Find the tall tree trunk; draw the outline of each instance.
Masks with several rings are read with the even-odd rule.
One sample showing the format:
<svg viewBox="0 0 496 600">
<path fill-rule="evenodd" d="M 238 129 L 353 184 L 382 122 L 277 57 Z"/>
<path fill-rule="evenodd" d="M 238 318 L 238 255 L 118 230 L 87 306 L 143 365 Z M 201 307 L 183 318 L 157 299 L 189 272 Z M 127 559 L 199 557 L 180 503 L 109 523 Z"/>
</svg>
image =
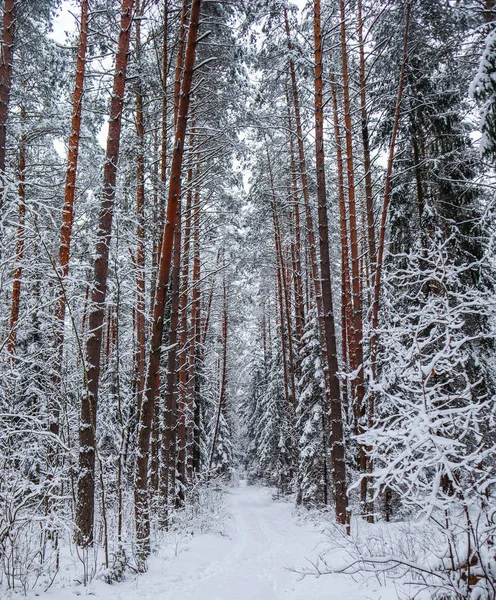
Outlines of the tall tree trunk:
<svg viewBox="0 0 496 600">
<path fill-rule="evenodd" d="M 345 131 L 347 175 L 348 200 L 350 231 L 350 242 L 352 275 L 351 280 L 351 293 L 353 305 L 349 344 L 349 354 L 351 370 L 354 374 L 351 388 L 354 393 L 353 400 L 357 417 L 358 432 L 363 434 L 365 425 L 363 419 L 365 414 L 364 397 L 363 340 L 363 305 L 361 292 L 357 219 L 357 210 L 352 135 L 351 107 L 349 86 L 347 42 L 345 4 L 344 0 L 339 0 L 340 12 L 340 29 L 343 82 L 343 92 Z M 362 477 L 361 492 L 361 503 L 362 515 L 366 512 L 365 504 L 367 499 L 367 479 Z M 367 470 L 365 449 L 362 443 L 359 447 L 360 468 L 363 475 Z"/>
<path fill-rule="evenodd" d="M 191 220 L 193 173 L 192 164 L 188 170 L 188 184 L 185 217 L 184 235 L 182 257 L 183 262 L 181 280 L 180 309 L 179 371 L 178 412 L 178 456 L 177 469 L 179 482 L 178 499 L 180 503 L 184 502 L 187 480 L 186 476 L 187 446 L 186 436 L 190 418 L 187 394 L 188 388 L 187 381 L 188 371 L 187 367 L 188 347 L 188 311 L 189 297 L 188 293 L 189 285 L 189 258 L 191 227 Z M 191 132 L 190 139 L 190 146 L 191 160 L 194 136 Z"/>
<path fill-rule="evenodd" d="M 177 415 L 177 346 L 179 315 L 181 256 L 181 203 L 179 200 L 177 208 L 176 225 L 173 244 L 173 264 L 171 280 L 171 311 L 168 359 L 167 364 L 167 376 L 164 403 L 163 430 L 161 452 L 161 460 L 160 491 L 162 499 L 163 509 L 162 522 L 167 525 L 168 515 L 168 509 L 170 502 L 170 496 L 174 494 L 175 488 L 176 466 Z"/>
<path fill-rule="evenodd" d="M 26 158 L 26 139 L 23 134 L 20 139 L 19 150 L 18 177 L 18 221 L 15 260 L 15 267 L 13 277 L 13 284 L 11 300 L 11 307 L 9 327 L 9 335 L 7 347 L 9 355 L 12 361 L 15 357 L 17 334 L 17 327 L 19 318 L 21 290 L 23 266 L 25 242 L 25 221 L 26 205 L 25 182 Z"/>
<path fill-rule="evenodd" d="M 321 271 L 322 281 L 322 298 L 324 314 L 325 336 L 330 387 L 330 426 L 331 458 L 332 462 L 336 517 L 339 523 L 344 524 L 349 523 L 347 489 L 341 402 L 336 343 L 331 283 L 328 229 L 328 223 L 324 157 L 323 114 L 322 48 L 320 0 L 314 0 L 314 35 L 315 57 L 315 128 L 316 150 L 317 187 Z"/>
<path fill-rule="evenodd" d="M 284 340 L 287 332 L 288 362 L 286 369 L 286 375 L 285 380 L 287 389 L 289 383 L 291 394 L 291 399 L 287 398 L 290 402 L 294 413 L 296 412 L 296 389 L 294 367 L 294 361 L 292 328 L 289 298 L 284 256 L 282 249 L 281 230 L 280 230 L 277 200 L 274 184 L 273 174 L 268 147 L 266 147 L 267 153 L 268 169 L 271 188 L 272 204 L 272 211 L 274 231 L 275 248 L 278 265 L 278 287 L 280 295 L 281 319 L 281 332 L 283 336 L 283 353 L 285 344 Z M 285 353 L 283 356 L 285 360 Z"/>
<path fill-rule="evenodd" d="M 299 95 L 294 61 L 291 57 L 289 61 L 291 83 L 296 130 L 298 151 L 299 167 L 305 211 L 305 218 L 308 252 L 307 261 L 310 265 L 310 279 L 314 289 L 318 316 L 319 330 L 326 386 L 326 401 L 329 406 L 331 402 L 331 391 L 332 384 L 330 374 L 328 369 L 327 346 L 325 342 L 325 328 L 321 284 L 317 255 L 314 226 L 310 202 L 307 172 L 300 112 Z M 291 53 L 293 48 L 290 36 L 290 28 L 286 10 L 284 8 L 284 17 L 288 49 Z M 327 490 L 327 479 L 324 484 Z M 327 413 L 327 406 L 325 412 Z"/>
<path fill-rule="evenodd" d="M 168 87 L 167 83 L 168 69 L 168 4 L 169 0 L 164 0 L 163 17 L 163 24 L 164 30 L 163 34 L 162 55 L 162 68 L 161 72 L 162 82 L 161 130 L 161 152 L 160 173 L 161 189 L 158 216 L 158 231 L 161 236 L 163 228 L 164 210 L 164 201 L 166 186 L 167 154 L 167 93 Z M 159 255 L 160 240 L 158 240 L 157 249 L 157 260 Z"/>
<path fill-rule="evenodd" d="M 362 0 L 358 0 L 357 6 L 358 16 L 359 67 L 360 93 L 361 115 L 361 127 L 364 162 L 364 175 L 366 204 L 367 226 L 369 261 L 371 270 L 375 270 L 376 251 L 372 181 L 369 131 L 368 124 L 368 115 L 366 97 L 366 84 L 365 57 L 363 31 Z"/>
<path fill-rule="evenodd" d="M 191 411 L 194 415 L 191 430 L 191 437 L 189 441 L 191 449 L 188 455 L 188 479 L 192 480 L 193 472 L 199 472 L 200 466 L 200 419 L 199 392 L 197 372 L 197 360 L 201 338 L 200 291 L 200 241 L 199 237 L 200 215 L 200 184 L 199 180 L 200 172 L 198 164 L 199 160 L 197 155 L 196 181 L 197 180 L 194 197 L 193 210 L 193 261 L 192 284 L 192 298 L 189 341 L 190 345 L 189 349 L 188 396 L 192 404 Z"/>
<path fill-rule="evenodd" d="M 289 95 L 287 92 L 286 97 L 288 112 L 288 122 L 290 149 L 290 157 L 291 179 L 293 205 L 294 229 L 294 234 L 295 238 L 294 245 L 294 253 L 295 271 L 294 275 L 295 285 L 295 294 L 296 316 L 295 320 L 297 339 L 301 340 L 303 333 L 305 315 L 304 308 L 302 277 L 301 248 L 301 229 L 300 208 L 296 164 L 295 157 L 294 144 L 292 132 L 293 131 L 290 107 Z"/>
<path fill-rule="evenodd" d="M 56 363 L 52 379 L 54 386 L 54 393 L 59 396 L 61 379 L 64 337 L 64 325 L 66 305 L 66 295 L 63 287 L 69 271 L 70 249 L 74 216 L 74 205 L 81 124 L 87 44 L 89 9 L 89 0 L 82 0 L 81 5 L 80 32 L 79 37 L 72 111 L 71 132 L 69 139 L 63 209 L 58 258 L 58 277 L 61 288 L 55 302 L 55 324 L 54 345 L 56 349 Z M 59 433 L 59 404 L 55 398 L 49 414 L 49 431 L 57 437 Z"/>
<path fill-rule="evenodd" d="M 141 71 L 141 26 L 142 8 L 138 0 L 136 7 L 135 33 L 136 49 L 136 60 L 138 68 L 138 75 L 136 85 L 136 94 L 135 98 L 136 106 L 137 161 L 137 168 L 136 175 L 137 185 L 136 189 L 137 245 L 135 258 L 136 276 L 136 343 L 135 366 L 137 374 L 137 389 L 138 409 L 139 411 L 144 386 L 145 364 L 145 253 L 144 226 L 145 192 L 144 132 L 143 103 Z"/>
<path fill-rule="evenodd" d="M 136 465 L 135 496 L 136 531 L 137 536 L 138 554 L 143 561 L 148 555 L 150 550 L 149 539 L 149 521 L 147 495 L 148 456 L 155 395 L 157 388 L 160 365 L 164 310 L 172 257 L 172 250 L 179 198 L 181 189 L 180 181 L 190 100 L 190 95 L 195 58 L 201 5 L 201 0 L 192 0 L 190 19 L 181 90 L 170 177 L 166 220 L 163 233 L 155 297 L 155 302 L 150 347 L 150 352 L 145 391 L 140 419 Z"/>
<path fill-rule="evenodd" d="M 83 104 L 84 82 L 86 63 L 86 53 L 88 42 L 89 0 L 81 0 L 81 16 L 76 64 L 76 72 L 72 102 L 72 114 L 64 192 L 64 204 L 62 210 L 62 224 L 60 228 L 60 239 L 57 271 L 57 276 L 60 289 L 55 300 L 55 322 L 54 329 L 55 365 L 52 371 L 53 396 L 50 404 L 48 430 L 55 436 L 59 436 L 60 404 L 63 394 L 61 387 L 64 346 L 64 332 L 65 312 L 67 299 L 65 293 L 65 281 L 69 272 L 69 265 L 73 222 L 74 224 L 74 202 L 76 191 L 77 166 L 79 155 L 79 142 L 81 131 L 81 120 Z M 49 466 L 53 468 L 57 459 L 53 447 L 50 447 L 47 458 Z"/>
<path fill-rule="evenodd" d="M 2 35 L 2 50 L 0 58 L 0 208 L 2 207 L 3 201 L 3 192 L 5 188 L 5 174 L 6 142 L 7 122 L 10 98 L 14 47 L 15 43 L 15 31 L 17 12 L 17 0 L 4 0 Z"/>
<path fill-rule="evenodd" d="M 176 59 L 174 86 L 174 124 L 177 125 L 179 115 L 180 99 L 181 86 L 184 63 L 186 24 L 189 1 L 187 0 L 183 0 L 179 27 L 178 48 Z"/>
<path fill-rule="evenodd" d="M 226 405 L 227 371 L 227 358 L 228 336 L 228 297 L 225 276 L 223 282 L 223 306 L 222 329 L 222 353 L 221 376 L 221 383 L 219 397 L 219 401 L 217 409 L 216 418 L 212 443 L 209 459 L 208 471 L 210 477 L 217 441 L 220 421 L 223 412 L 225 415 Z"/>
<path fill-rule="evenodd" d="M 338 181 L 340 220 L 341 258 L 341 322 L 342 344 L 342 361 L 344 370 L 349 368 L 349 331 L 352 309 L 350 289 L 349 254 L 348 226 L 347 219 L 343 169 L 342 146 L 342 142 L 340 128 L 336 85 L 333 74 L 331 74 L 331 93 L 332 97 L 334 130 L 336 146 L 336 157 Z M 342 388 L 343 397 L 343 404 L 347 409 L 348 397 L 348 384 L 346 380 Z"/>
<path fill-rule="evenodd" d="M 132 12 L 134 0 L 122 0 L 120 28 L 115 64 L 115 70 L 108 131 L 106 156 L 104 165 L 102 198 L 98 228 L 94 267 L 94 279 L 91 294 L 91 305 L 89 317 L 89 335 L 86 344 L 87 370 L 87 380 L 81 403 L 81 412 L 79 432 L 79 472 L 76 509 L 76 539 L 79 545 L 85 546 L 93 542 L 96 430 L 96 416 L 99 384 L 101 353 L 108 271 L 109 248 L 110 244 L 120 141 L 121 127 L 132 20 Z"/>
<path fill-rule="evenodd" d="M 285 394 L 286 406 L 294 403 L 294 399 L 290 395 L 289 372 L 290 366 L 288 363 L 286 348 L 289 343 L 289 340 L 286 334 L 286 320 L 284 308 L 283 274 L 284 266 L 284 262 L 282 253 L 280 249 L 281 246 L 280 233 L 278 225 L 277 204 L 269 152 L 267 142 L 266 149 L 268 169 L 271 192 L 271 209 L 273 221 L 274 239 L 274 246 L 276 257 L 277 300 L 279 308 L 280 326 L 281 342 L 283 365 L 284 390 Z"/>
<path fill-rule="evenodd" d="M 315 290 L 321 337 L 324 334 L 323 311 L 319 269 L 318 264 L 313 220 L 310 203 L 308 180 L 303 140 L 303 135 L 301 121 L 299 95 L 294 62 L 291 57 L 289 62 L 296 130 L 299 163 L 299 167 L 305 210 L 307 237 L 311 269 L 310 274 Z M 286 10 L 284 10 L 284 15 L 288 49 L 291 52 L 293 48 L 290 36 L 290 28 Z M 323 352 L 326 351 L 324 343 L 322 345 Z"/>
</svg>

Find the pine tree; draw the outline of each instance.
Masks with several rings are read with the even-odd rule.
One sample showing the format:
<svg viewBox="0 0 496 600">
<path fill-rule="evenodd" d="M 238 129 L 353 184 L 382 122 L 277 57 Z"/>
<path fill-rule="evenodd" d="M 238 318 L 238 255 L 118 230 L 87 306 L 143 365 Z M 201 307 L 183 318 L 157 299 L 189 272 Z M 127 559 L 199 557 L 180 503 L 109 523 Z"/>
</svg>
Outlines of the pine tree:
<svg viewBox="0 0 496 600">
<path fill-rule="evenodd" d="M 327 432 L 323 429 L 325 405 L 325 383 L 322 365 L 322 356 L 318 332 L 318 322 L 315 309 L 311 309 L 307 314 L 302 342 L 302 348 L 300 352 L 302 373 L 298 384 L 299 390 L 297 411 L 298 451 L 298 472 L 297 503 L 308 505 L 323 503 L 326 496 L 325 483 L 323 475 L 327 456 Z"/>
</svg>

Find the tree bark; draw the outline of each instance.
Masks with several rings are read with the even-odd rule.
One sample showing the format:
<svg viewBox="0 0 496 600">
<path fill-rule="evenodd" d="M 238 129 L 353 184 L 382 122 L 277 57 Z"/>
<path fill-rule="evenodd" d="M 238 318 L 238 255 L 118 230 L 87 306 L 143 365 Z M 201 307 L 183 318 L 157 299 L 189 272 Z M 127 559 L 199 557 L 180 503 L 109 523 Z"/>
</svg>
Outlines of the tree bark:
<svg viewBox="0 0 496 600">
<path fill-rule="evenodd" d="M 325 337 L 324 341 L 326 346 L 330 387 L 330 429 L 331 457 L 334 476 L 333 481 L 334 485 L 335 507 L 337 521 L 342 524 L 349 523 L 347 489 L 341 402 L 334 320 L 331 280 L 328 232 L 328 223 L 324 157 L 323 116 L 322 45 L 320 0 L 314 0 L 315 92 L 315 127 L 316 149 L 317 189 L 322 287 L 322 299 L 324 315 Z"/>
<path fill-rule="evenodd" d="M 144 227 L 145 189 L 144 134 L 143 101 L 141 73 L 141 22 L 142 12 L 141 5 L 137 1 L 135 27 L 136 59 L 138 70 L 135 101 L 136 105 L 137 162 L 136 178 L 137 182 L 136 192 L 137 244 L 135 259 L 136 275 L 136 343 L 135 366 L 137 374 L 137 395 L 139 412 L 144 385 L 145 365 L 145 254 Z"/>
<path fill-rule="evenodd" d="M 334 131 L 336 146 L 336 157 L 338 182 L 340 220 L 341 258 L 341 322 L 342 344 L 342 356 L 343 370 L 349 369 L 349 330 L 352 310 L 350 288 L 349 253 L 348 224 L 347 225 L 346 203 L 344 183 L 341 130 L 340 130 L 338 106 L 336 86 L 333 73 L 331 75 L 331 91 L 333 110 L 333 117 Z M 342 387 L 344 408 L 348 408 L 348 384 L 346 380 Z"/>
<path fill-rule="evenodd" d="M 287 400 L 292 405 L 293 415 L 296 411 L 296 389 L 294 367 L 294 359 L 292 333 L 292 328 L 288 288 L 282 244 L 276 193 L 275 192 L 273 174 L 268 147 L 266 149 L 267 153 L 268 169 L 271 188 L 272 203 L 271 203 L 274 231 L 274 236 L 276 255 L 278 266 L 278 283 L 281 318 L 281 330 L 283 346 L 283 356 L 284 362 L 286 362 L 285 349 L 285 340 L 287 341 L 289 362 L 286 366 L 285 370 L 286 376 L 285 375 L 286 391 L 290 385 L 291 400 L 287 395 Z"/>
<path fill-rule="evenodd" d="M 163 432 L 162 437 L 160 487 L 163 506 L 163 513 L 162 517 L 163 523 L 167 525 L 168 515 L 168 509 L 170 502 L 170 496 L 175 493 L 177 425 L 177 340 L 179 316 L 181 254 L 181 203 L 179 200 L 177 208 L 176 225 L 173 244 L 173 262 L 171 292 L 171 310 L 170 331 L 168 343 L 170 348 L 168 353 L 166 389 L 164 400 Z"/>
<path fill-rule="evenodd" d="M 26 139 L 23 134 L 20 139 L 19 150 L 18 177 L 18 220 L 17 235 L 15 257 L 15 267 L 13 277 L 13 284 L 11 300 L 11 308 L 9 326 L 9 335 L 7 347 L 8 353 L 12 361 L 15 357 L 17 334 L 17 328 L 19 317 L 23 266 L 25 242 L 25 221 L 26 205 L 25 182 L 26 160 Z"/>
<path fill-rule="evenodd" d="M 370 140 L 368 124 L 368 115 L 366 99 L 366 82 L 365 57 L 363 31 L 362 0 L 358 0 L 357 6 L 358 16 L 359 67 L 360 91 L 361 117 L 361 127 L 364 162 L 364 175 L 366 204 L 367 224 L 368 246 L 370 268 L 373 273 L 375 268 L 376 252 L 373 197 L 370 148 Z"/>
<path fill-rule="evenodd" d="M 155 297 L 155 302 L 150 347 L 150 352 L 145 391 L 141 411 L 136 464 L 135 499 L 136 531 L 139 558 L 144 562 L 150 551 L 149 538 L 149 525 L 147 490 L 148 455 L 155 396 L 157 388 L 160 365 L 164 310 L 172 257 L 172 250 L 177 211 L 181 188 L 180 183 L 189 106 L 201 6 L 201 0 L 192 0 L 190 20 L 180 98 L 169 186 L 166 221 L 163 233 Z"/>
<path fill-rule="evenodd" d="M 188 352 L 188 310 L 189 298 L 188 294 L 189 284 L 189 259 L 191 228 L 191 221 L 193 173 L 192 164 L 188 170 L 188 184 L 185 214 L 185 222 L 182 258 L 183 262 L 181 280 L 180 309 L 179 369 L 178 430 L 177 442 L 178 446 L 178 457 L 177 468 L 179 484 L 178 499 L 180 503 L 184 502 L 187 479 L 186 467 L 187 459 L 187 429 L 190 419 L 187 394 L 188 388 L 187 378 L 188 374 L 187 364 Z M 190 133 L 190 151 L 192 150 L 194 139 L 194 133 Z"/>
<path fill-rule="evenodd" d="M 91 295 L 91 307 L 89 317 L 89 335 L 86 342 L 87 374 L 86 388 L 81 401 L 81 412 L 79 432 L 79 472 L 76 507 L 76 540 L 79 545 L 86 546 L 93 543 L 94 500 L 95 475 L 96 417 L 101 359 L 101 352 L 107 285 L 109 253 L 120 141 L 122 115 L 132 20 L 132 12 L 134 0 L 122 0 L 120 30 L 115 63 L 115 70 L 108 131 L 106 156 L 104 166 L 102 199 L 99 219 L 94 267 L 94 279 Z"/>
<path fill-rule="evenodd" d="M 0 179 L 0 208 L 2 207 L 3 201 L 3 192 L 5 185 L 4 179 L 5 175 L 6 144 L 7 122 L 10 98 L 12 74 L 14 45 L 15 45 L 15 31 L 17 12 L 17 0 L 5 0 L 4 3 L 2 32 L 2 50 L 0 58 Z"/>
<path fill-rule="evenodd" d="M 224 276 L 223 283 L 223 307 L 222 330 L 222 359 L 221 384 L 215 424 L 211 450 L 209 458 L 208 471 L 209 477 L 211 474 L 212 465 L 217 441 L 221 415 L 225 413 L 226 407 L 227 370 L 227 357 L 228 335 L 228 299 L 226 282 Z"/>
<path fill-rule="evenodd" d="M 199 236 L 200 216 L 200 187 L 199 179 L 200 171 L 198 165 L 196 171 L 196 185 L 193 206 L 193 249 L 192 298 L 189 341 L 188 390 L 193 418 L 191 426 L 191 439 L 187 441 L 191 444 L 191 449 L 188 455 L 188 479 L 192 480 L 193 472 L 200 472 L 200 426 L 199 393 L 197 371 L 197 357 L 200 346 L 201 325 L 200 314 L 200 240 Z M 197 155 L 197 166 L 200 160 Z"/>
<path fill-rule="evenodd" d="M 81 5 L 80 31 L 78 45 L 71 125 L 71 133 L 69 138 L 66 175 L 58 258 L 58 273 L 59 283 L 63 286 L 69 271 L 70 249 L 74 216 L 74 205 L 81 124 L 87 44 L 89 9 L 89 0 L 82 0 Z M 55 332 L 56 364 L 52 379 L 56 395 L 60 393 L 60 386 L 63 354 L 64 334 L 64 325 L 66 305 L 66 296 L 62 287 L 55 301 Z M 58 404 L 55 400 L 49 415 L 50 420 L 49 429 L 53 435 L 58 436 L 59 432 L 59 415 Z"/>
<path fill-rule="evenodd" d="M 290 108 L 289 96 L 287 93 L 286 97 L 288 110 L 288 122 L 290 149 L 291 181 L 293 201 L 294 233 L 295 237 L 294 246 L 294 255 L 295 271 L 294 275 L 295 287 L 295 300 L 296 310 L 295 327 L 298 341 L 302 339 L 305 315 L 304 308 L 302 277 L 301 248 L 301 228 L 300 209 L 296 166 L 293 137 L 292 134 L 292 122 Z"/>
</svg>

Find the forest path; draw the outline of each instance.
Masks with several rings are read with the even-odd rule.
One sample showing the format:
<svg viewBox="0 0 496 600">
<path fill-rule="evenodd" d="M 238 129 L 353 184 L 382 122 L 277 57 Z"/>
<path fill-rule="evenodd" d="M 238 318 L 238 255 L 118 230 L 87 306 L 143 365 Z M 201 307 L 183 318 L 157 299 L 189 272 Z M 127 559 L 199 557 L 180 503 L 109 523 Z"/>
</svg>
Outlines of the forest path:
<svg viewBox="0 0 496 600">
<path fill-rule="evenodd" d="M 270 489 L 258 486 L 248 486 L 241 480 L 241 486 L 227 489 L 226 498 L 228 517 L 223 533 L 200 534 L 190 538 L 178 536 L 176 544 L 170 539 L 168 545 L 152 556 L 146 573 L 110 586 L 97 578 L 85 589 L 49 590 L 47 596 L 58 600 L 86 594 L 101 600 L 387 600 L 397 597 L 389 589 L 381 588 L 374 579 L 361 583 L 343 575 L 331 575 L 301 578 L 293 569 L 299 570 L 310 565 L 307 559 L 315 559 L 328 543 L 320 531 L 325 528 L 325 521 L 318 524 L 296 518 L 292 503 L 273 500 Z M 340 565 L 347 559 L 338 551 L 327 556 L 327 560 Z"/>
<path fill-rule="evenodd" d="M 298 569 L 309 565 L 307 558 L 315 558 L 322 549 L 323 537 L 319 527 L 309 522 L 297 523 L 292 503 L 273 500 L 271 490 L 258 486 L 248 486 L 242 480 L 240 487 L 228 488 L 226 500 L 229 517 L 225 533 L 221 535 L 212 533 L 196 536 L 179 549 L 177 556 L 156 556 L 151 559 L 149 571 L 131 582 L 106 587 L 105 600 L 178 600 L 360 600 L 384 597 L 384 590 L 375 596 L 370 586 L 366 588 L 346 576 L 330 575 L 318 578 L 308 577 L 302 580 L 291 568 Z M 101 592 L 95 590 L 98 598 Z M 122 593 L 114 593 L 120 588 Z"/>
</svg>

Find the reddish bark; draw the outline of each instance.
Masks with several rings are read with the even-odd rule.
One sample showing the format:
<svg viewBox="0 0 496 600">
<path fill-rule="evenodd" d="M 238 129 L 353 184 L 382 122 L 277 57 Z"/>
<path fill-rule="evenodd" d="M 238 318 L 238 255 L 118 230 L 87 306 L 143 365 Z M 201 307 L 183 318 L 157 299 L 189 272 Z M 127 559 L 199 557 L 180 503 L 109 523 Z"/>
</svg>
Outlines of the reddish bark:
<svg viewBox="0 0 496 600">
<path fill-rule="evenodd" d="M 81 403 L 81 412 L 79 434 L 80 451 L 79 456 L 79 472 L 75 520 L 77 529 L 76 538 L 78 544 L 85 546 L 92 543 L 93 539 L 96 431 L 96 418 L 101 360 L 101 353 L 108 271 L 108 263 L 111 234 L 122 117 L 132 19 L 133 0 L 122 0 L 120 28 L 115 64 L 115 70 L 110 112 L 106 156 L 104 166 L 102 199 L 99 219 L 94 267 L 94 280 L 91 295 L 91 305 L 89 317 L 89 335 L 86 342 L 87 374 L 86 388 Z"/>
<path fill-rule="evenodd" d="M 351 288 L 353 305 L 349 344 L 350 352 L 350 366 L 352 371 L 357 374 L 352 382 L 352 389 L 355 393 L 354 401 L 356 414 L 359 418 L 363 412 L 364 383 L 363 360 L 363 332 L 362 297 L 360 291 L 359 248 L 358 244 L 357 211 L 355 195 L 356 191 L 355 180 L 352 135 L 351 107 L 349 86 L 347 42 L 345 5 L 344 0 L 340 0 L 340 29 L 343 82 L 343 94 L 346 152 L 348 203 L 350 228 L 349 233 L 350 242 L 352 275 L 351 280 Z"/>
<path fill-rule="evenodd" d="M 201 4 L 201 0 L 192 0 L 189 28 L 175 137 L 169 186 L 166 220 L 163 233 L 155 297 L 155 301 L 150 346 L 150 352 L 145 391 L 141 411 L 136 466 L 135 499 L 136 526 L 138 554 L 143 561 L 149 553 L 149 525 L 147 489 L 148 454 L 155 396 L 158 385 L 163 327 L 164 309 L 172 259 L 172 251 L 177 212 L 181 189 L 180 180 L 182 168 L 184 145 L 189 109 L 193 70 L 195 59 Z"/>
<path fill-rule="evenodd" d="M 174 493 L 176 472 L 176 443 L 177 431 L 176 427 L 177 415 L 177 341 L 178 334 L 180 286 L 181 254 L 181 202 L 179 202 L 177 208 L 176 225 L 173 244 L 173 260 L 171 294 L 171 310 L 170 331 L 168 343 L 170 348 L 168 353 L 166 389 L 164 400 L 163 435 L 161 450 L 160 485 L 160 491 L 164 508 L 163 520 L 166 524 L 170 496 Z"/>
<path fill-rule="evenodd" d="M 0 58 L 0 178 L 4 177 L 5 170 L 6 142 L 7 122 L 10 98 L 14 47 L 15 41 L 15 31 L 17 7 L 17 0 L 5 0 L 4 3 L 2 32 L 2 50 Z M 3 191 L 4 183 L 2 179 L 0 182 L 0 209 L 3 202 Z"/>
<path fill-rule="evenodd" d="M 174 91 L 174 123 L 177 124 L 179 113 L 180 96 L 182 75 L 184 64 L 185 38 L 187 13 L 188 5 L 189 4 L 188 0 L 183 0 L 180 22 L 179 29 L 178 48 L 175 68 Z"/>
<path fill-rule="evenodd" d="M 491 23 L 495 18 L 495 0 L 485 0 L 484 15 L 484 16 L 486 23 Z"/>
<path fill-rule="evenodd" d="M 364 175 L 366 204 L 367 224 L 368 246 L 369 261 L 371 270 L 375 269 L 376 250 L 373 199 L 372 176 L 371 169 L 370 140 L 368 122 L 368 115 L 366 99 L 366 82 L 365 59 L 363 32 L 362 0 L 358 0 L 357 6 L 358 14 L 359 68 L 360 90 L 361 118 L 361 128 L 364 159 Z"/>
<path fill-rule="evenodd" d="M 25 182 L 26 158 L 26 140 L 24 134 L 20 139 L 19 154 L 18 177 L 18 196 L 19 200 L 18 209 L 18 222 L 15 261 L 15 267 L 13 277 L 13 284 L 11 302 L 11 309 L 9 325 L 9 336 L 7 346 L 8 353 L 13 361 L 15 354 L 17 333 L 16 331 L 19 319 L 23 264 L 25 241 L 25 219 L 26 205 Z"/>
<path fill-rule="evenodd" d="M 88 29 L 89 7 L 89 0 L 82 0 L 81 6 L 80 30 L 77 55 L 75 82 L 73 97 L 71 132 L 69 139 L 62 219 L 58 259 L 58 273 L 59 281 L 62 287 L 69 272 L 70 249 L 74 216 L 74 205 L 79 147 L 84 86 Z M 57 363 L 53 378 L 55 389 L 59 391 L 64 337 L 64 322 L 66 306 L 66 297 L 62 288 L 56 298 L 55 309 L 55 346 L 57 350 Z M 56 403 L 52 410 L 50 426 L 50 431 L 55 435 L 59 434 L 58 411 Z"/>
<path fill-rule="evenodd" d="M 296 130 L 299 167 L 305 211 L 305 219 L 307 239 L 307 262 L 310 266 L 309 277 L 311 285 L 306 287 L 307 308 L 309 304 L 309 299 L 312 286 L 315 292 L 315 301 L 317 308 L 321 348 L 326 386 L 326 404 L 323 421 L 327 420 L 327 407 L 331 404 L 331 389 L 332 385 L 330 373 L 328 368 L 327 347 L 325 340 L 325 328 L 320 276 L 317 256 L 314 227 L 309 195 L 308 181 L 303 139 L 300 111 L 299 95 L 294 62 L 290 57 L 289 64 L 294 111 Z M 289 22 L 286 9 L 284 11 L 284 16 L 288 50 L 292 51 Z M 323 474 L 324 484 L 324 490 L 328 489 L 327 469 L 324 461 L 324 470 Z"/>
<path fill-rule="evenodd" d="M 328 223 L 324 156 L 323 115 L 322 46 L 320 0 L 314 0 L 315 101 L 315 128 L 316 150 L 317 186 L 318 214 L 320 245 L 320 259 L 322 283 L 322 298 L 324 317 L 325 336 L 324 341 L 327 350 L 328 372 L 330 388 L 330 437 L 336 518 L 339 523 L 344 524 L 348 523 L 348 504 L 341 401 L 336 342 L 333 310 L 328 233 Z"/>
<path fill-rule="evenodd" d="M 289 62 L 296 130 L 298 151 L 299 167 L 305 211 L 305 219 L 307 238 L 308 256 L 310 267 L 310 278 L 315 291 L 315 295 L 319 324 L 319 332 L 323 357 L 323 364 L 327 365 L 327 361 L 326 354 L 327 350 L 324 342 L 325 330 L 320 277 L 316 247 L 314 226 L 310 202 L 307 172 L 300 112 L 299 95 L 294 62 L 291 57 Z M 286 10 L 284 10 L 284 15 L 288 49 L 292 52 L 289 23 Z M 329 373 L 325 365 L 324 371 L 326 379 L 326 393 L 329 394 L 330 385 L 329 378 Z"/>
</svg>

